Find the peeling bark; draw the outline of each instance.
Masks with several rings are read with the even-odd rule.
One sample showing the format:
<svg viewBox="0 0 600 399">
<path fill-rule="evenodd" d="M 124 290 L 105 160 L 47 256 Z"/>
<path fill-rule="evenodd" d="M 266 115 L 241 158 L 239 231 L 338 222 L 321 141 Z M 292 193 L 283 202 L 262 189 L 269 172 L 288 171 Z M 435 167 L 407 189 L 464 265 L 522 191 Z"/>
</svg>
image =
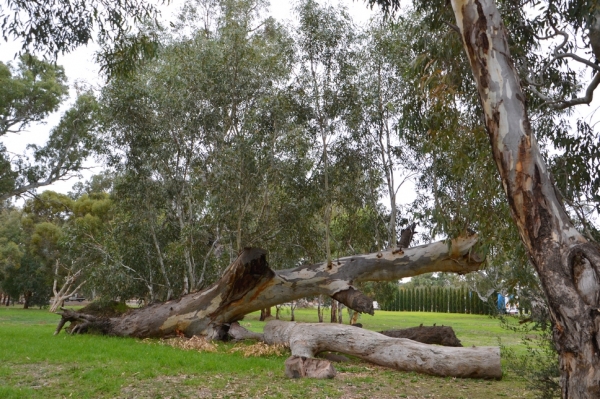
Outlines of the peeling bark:
<svg viewBox="0 0 600 399">
<path fill-rule="evenodd" d="M 413 371 L 426 374 L 448 377 L 496 379 L 502 378 L 499 347 L 480 347 L 458 348 L 424 344 L 404 338 L 391 338 L 376 332 L 350 326 L 335 324 L 299 323 L 274 320 L 265 325 L 264 336 L 265 342 L 269 344 L 284 344 L 289 346 L 294 358 L 314 358 L 319 352 L 332 351 L 353 355 L 375 364 L 403 371 Z"/>
<path fill-rule="evenodd" d="M 333 297 L 345 305 L 356 311 L 373 314 L 372 300 L 357 291 L 352 284 L 364 281 L 390 281 L 434 271 L 464 273 L 478 270 L 482 260 L 470 251 L 478 238 L 474 235 L 469 237 L 456 239 L 449 243 L 443 241 L 407 249 L 402 253 L 384 252 L 340 258 L 328 266 L 327 262 L 274 272 L 266 262 L 266 252 L 260 249 L 244 249 L 236 260 L 228 267 L 219 281 L 203 291 L 186 295 L 178 299 L 130 311 L 121 317 L 109 318 L 92 317 L 72 311 L 64 311 L 57 333 L 66 321 L 83 323 L 73 332 L 84 332 L 92 328 L 109 335 L 139 337 L 158 337 L 180 333 L 190 336 L 195 335 L 205 335 L 213 339 L 222 339 L 226 337 L 230 324 L 241 319 L 248 313 L 297 299 L 322 295 Z"/>
<path fill-rule="evenodd" d="M 452 4 L 465 47 L 478 88 L 493 153 L 509 203 L 513 218 L 539 277 L 549 305 L 554 331 L 554 339 L 560 358 L 562 397 L 567 398 L 600 398 L 600 393 L 600 315 L 597 291 L 600 272 L 600 252 L 575 229 L 557 196 L 528 119 L 525 98 L 521 89 L 519 78 L 510 55 L 505 28 L 493 0 L 452 0 Z"/>
</svg>

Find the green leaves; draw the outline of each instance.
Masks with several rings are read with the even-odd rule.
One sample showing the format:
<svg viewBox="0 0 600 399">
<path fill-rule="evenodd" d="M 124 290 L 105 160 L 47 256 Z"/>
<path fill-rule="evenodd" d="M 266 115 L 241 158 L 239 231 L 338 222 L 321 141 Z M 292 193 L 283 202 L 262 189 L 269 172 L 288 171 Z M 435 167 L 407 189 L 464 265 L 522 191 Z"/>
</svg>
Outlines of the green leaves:
<svg viewBox="0 0 600 399">
<path fill-rule="evenodd" d="M 10 133 L 18 133 L 34 122 L 42 121 L 52 112 L 56 111 L 59 105 L 65 98 L 68 92 L 64 68 L 42 61 L 31 55 L 22 55 L 17 68 L 0 62 L 0 136 Z"/>
<path fill-rule="evenodd" d="M 96 41 L 103 46 L 99 59 L 102 63 L 101 69 L 107 72 L 108 76 L 123 73 L 128 73 L 135 68 L 140 59 L 153 55 L 156 44 L 151 37 L 143 34 L 131 34 L 137 24 L 155 20 L 158 14 L 155 4 L 140 0 L 124 0 L 116 2 L 108 0 L 74 1 L 62 0 L 29 1 L 25 0 L 6 0 L 7 6 L 0 15 L 2 35 L 5 40 L 16 40 L 22 43 L 22 53 L 38 53 L 55 59 L 60 54 L 68 53 L 78 47 L 89 44 L 96 37 Z"/>
<path fill-rule="evenodd" d="M 98 105 L 94 96 L 90 92 L 80 94 L 72 108 L 63 114 L 60 122 L 51 132 L 48 142 L 43 146 L 29 145 L 28 149 L 32 151 L 33 163 L 26 157 L 13 155 L 10 163 L 5 153 L 5 149 L 0 147 L 3 151 L 0 166 L 2 173 L 0 177 L 0 185 L 3 189 L 0 193 L 0 201 L 67 178 L 81 169 L 84 161 L 94 150 L 98 150 L 99 146 L 96 135 Z M 38 114 L 32 114 L 24 117 L 20 128 L 42 116 Z M 34 101 L 39 97 L 30 92 L 26 95 L 32 95 L 33 99 L 29 97 L 24 98 L 19 104 Z M 44 116 L 50 111 L 46 110 Z M 3 115 L 7 118 L 11 115 Z"/>
</svg>

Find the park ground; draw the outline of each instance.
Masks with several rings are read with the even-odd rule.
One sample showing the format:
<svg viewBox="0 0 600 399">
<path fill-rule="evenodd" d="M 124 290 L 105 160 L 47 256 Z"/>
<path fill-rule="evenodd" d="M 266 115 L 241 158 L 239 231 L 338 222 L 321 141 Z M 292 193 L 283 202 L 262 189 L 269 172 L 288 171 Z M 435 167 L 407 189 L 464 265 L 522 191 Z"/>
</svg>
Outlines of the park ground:
<svg viewBox="0 0 600 399">
<path fill-rule="evenodd" d="M 202 352 L 175 348 L 160 340 L 144 340 L 86 335 L 53 334 L 59 317 L 44 310 L 0 307 L 0 399 L 46 398 L 331 398 L 449 398 L 453 399 L 534 398 L 533 393 L 527 389 L 527 382 L 522 377 L 509 372 L 503 359 L 504 377 L 499 381 L 431 377 L 414 373 L 391 370 L 354 359 L 348 363 L 335 364 L 338 375 L 332 380 L 290 380 L 284 376 L 284 362 L 290 353 L 247 358 L 237 348 L 254 344 L 217 343 L 216 352 Z M 500 342 L 518 353 L 526 350 L 520 341 L 522 336 L 502 328 L 498 320 L 487 316 L 433 313 L 377 311 L 375 316 L 363 315 L 360 320 L 364 327 L 375 331 L 435 324 L 452 326 L 464 346 L 497 346 Z M 247 316 L 240 324 L 253 331 L 261 331 L 265 323 L 258 320 L 258 312 Z M 317 322 L 315 309 L 300 309 L 296 311 L 296 321 Z M 289 310 L 283 309 L 282 319 L 290 320 Z"/>
</svg>

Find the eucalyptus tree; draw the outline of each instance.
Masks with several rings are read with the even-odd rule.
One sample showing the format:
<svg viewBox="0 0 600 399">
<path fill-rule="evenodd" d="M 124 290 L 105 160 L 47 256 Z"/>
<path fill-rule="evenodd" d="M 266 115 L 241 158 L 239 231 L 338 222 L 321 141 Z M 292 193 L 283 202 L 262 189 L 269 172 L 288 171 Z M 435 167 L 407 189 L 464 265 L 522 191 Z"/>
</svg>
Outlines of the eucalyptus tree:
<svg viewBox="0 0 600 399">
<path fill-rule="evenodd" d="M 97 105 L 93 94 L 89 92 L 82 92 L 78 96 L 73 106 L 64 113 L 58 125 L 51 129 L 48 142 L 44 146 L 28 145 L 29 154 L 25 155 L 10 153 L 4 146 L 0 144 L 0 201 L 29 192 L 57 181 L 67 179 L 82 170 L 84 161 L 97 146 L 95 134 Z M 0 137 L 9 134 L 25 134 L 27 129 L 32 123 L 41 122 L 64 102 L 68 93 L 64 68 L 40 60 L 30 55 L 23 55 L 17 67 L 0 63 Z"/>
<path fill-rule="evenodd" d="M 410 54 L 395 47 L 403 45 L 405 32 L 394 25 L 381 14 L 369 21 L 369 26 L 363 33 L 363 41 L 361 45 L 359 77 L 360 93 L 358 106 L 349 119 L 352 128 L 355 132 L 355 140 L 361 142 L 371 154 L 373 165 L 383 177 L 388 198 L 386 204 L 389 209 L 386 240 L 388 246 L 395 246 L 398 239 L 397 227 L 399 223 L 398 204 L 398 192 L 403 185 L 419 174 L 419 169 L 415 164 L 417 157 L 412 148 L 404 143 L 399 128 L 405 119 L 416 117 L 403 108 L 408 94 L 412 95 L 410 88 L 411 81 L 406 79 L 405 67 L 413 60 L 404 57 Z"/>
<path fill-rule="evenodd" d="M 62 247 L 62 240 L 64 236 L 63 228 L 70 214 L 70 207 L 71 199 L 67 196 L 47 191 L 37 196 L 28 200 L 22 210 L 12 209 L 4 210 L 1 236 L 4 270 L 3 289 L 14 298 L 23 297 L 25 309 L 31 305 L 47 305 L 52 292 L 52 283 L 57 284 L 69 271 L 68 263 Z"/>
<path fill-rule="evenodd" d="M 299 62 L 298 84 L 305 92 L 307 104 L 313 114 L 309 127 L 321 141 L 320 156 L 320 169 L 322 177 L 322 194 L 325 201 L 323 217 L 325 228 L 325 254 L 328 263 L 332 261 L 330 228 L 333 206 L 332 188 L 337 182 L 330 182 L 331 148 L 342 143 L 341 136 L 345 133 L 342 118 L 353 91 L 351 78 L 354 73 L 357 41 L 352 22 L 346 10 L 328 5 L 323 7 L 313 0 L 299 2 L 295 9 L 300 19 L 296 37 Z"/>
<path fill-rule="evenodd" d="M 121 176 L 121 183 L 115 193 L 116 204 L 126 210 L 131 222 L 147 225 L 145 237 L 159 262 L 162 280 L 177 295 L 197 289 L 214 280 L 242 247 L 250 245 L 269 245 L 279 240 L 291 221 L 282 219 L 292 205 L 283 203 L 302 195 L 291 196 L 287 189 L 295 187 L 292 180 L 306 173 L 304 131 L 296 127 L 297 120 L 303 118 L 293 89 L 287 86 L 292 66 L 293 49 L 291 40 L 283 27 L 270 18 L 261 18 L 265 3 L 257 0 L 187 3 L 172 33 L 164 36 L 165 45 L 156 59 L 133 76 L 115 79 L 105 90 L 103 99 L 107 118 L 106 133 L 117 152 L 109 154 Z"/>
<path fill-rule="evenodd" d="M 533 131 L 544 137 L 544 128 L 552 127 L 548 136 L 560 149 L 561 141 L 552 139 L 558 130 L 556 120 L 531 117 L 546 114 L 558 108 L 555 101 L 537 105 L 535 97 L 522 90 L 522 80 L 517 67 L 528 65 L 519 61 L 524 57 L 535 57 L 535 50 L 541 35 L 534 28 L 542 19 L 533 19 L 533 24 L 526 22 L 530 9 L 507 2 L 498 9 L 493 1 L 452 1 L 454 16 L 440 3 L 420 3 L 433 25 L 455 20 L 458 25 L 450 24 L 460 36 L 475 82 L 486 129 L 491 143 L 493 158 L 498 168 L 513 220 L 531 262 L 536 270 L 549 306 L 554 342 L 559 353 L 561 374 L 562 397 L 585 398 L 597 397 L 599 393 L 600 369 L 597 340 L 599 335 L 597 316 L 598 269 L 600 262 L 598 248 L 576 229 L 564 207 Z M 593 52 L 597 6 L 595 2 L 551 2 L 542 4 L 549 32 L 556 33 L 569 24 L 583 39 Z M 550 87 L 541 85 L 530 91 L 539 97 L 541 90 L 557 91 L 559 95 L 577 94 L 578 88 L 570 69 L 551 68 L 556 61 L 574 57 L 570 54 L 561 53 L 566 47 L 559 45 L 554 50 L 552 59 L 543 65 L 543 73 L 553 78 Z M 517 34 L 509 40 L 506 29 L 514 28 Z M 597 75 L 596 66 L 588 60 L 585 64 Z M 504 25 L 500 11 L 509 11 Z M 386 5 L 398 5 L 398 2 L 380 1 Z M 570 11 L 564 15 L 557 12 L 564 9 Z M 587 158 L 588 165 L 593 164 L 593 158 Z M 565 104 L 571 101 L 563 99 L 558 102 Z M 594 78 L 589 87 L 594 91 Z"/>
<path fill-rule="evenodd" d="M 116 2 L 105 0 L 96 0 L 81 2 L 72 2 L 68 0 L 31 1 L 23 0 L 4 0 L 0 5 L 0 13 L 2 38 L 6 41 L 14 41 L 21 45 L 20 54 L 32 53 L 55 60 L 58 55 L 67 53 L 95 41 L 101 48 L 97 55 L 101 68 L 109 75 L 130 73 L 144 60 L 154 56 L 157 47 L 156 38 L 143 30 L 135 30 L 137 24 L 156 20 L 159 14 L 157 6 L 163 2 L 152 2 L 137 0 L 127 0 Z"/>
</svg>

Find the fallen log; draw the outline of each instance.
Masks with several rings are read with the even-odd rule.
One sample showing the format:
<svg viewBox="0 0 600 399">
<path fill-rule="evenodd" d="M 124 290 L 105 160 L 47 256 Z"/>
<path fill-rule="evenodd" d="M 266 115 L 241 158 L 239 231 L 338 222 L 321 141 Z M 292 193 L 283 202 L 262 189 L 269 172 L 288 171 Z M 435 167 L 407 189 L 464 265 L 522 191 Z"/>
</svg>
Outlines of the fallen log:
<svg viewBox="0 0 600 399">
<path fill-rule="evenodd" d="M 380 334 L 394 338 L 404 338 L 419 342 L 426 344 L 431 344 L 454 347 L 463 347 L 460 341 L 457 337 L 452 327 L 446 326 L 421 326 L 417 327 L 380 331 Z"/>
<path fill-rule="evenodd" d="M 478 239 L 475 235 L 446 242 L 442 241 L 405 249 L 399 252 L 390 250 L 377 253 L 340 258 L 329 264 L 325 262 L 286 270 L 274 271 L 269 267 L 266 258 L 266 251 L 254 248 L 244 249 L 219 280 L 203 291 L 189 294 L 178 299 L 133 310 L 119 317 L 93 317 L 73 311 L 63 310 L 56 335 L 66 322 L 78 323 L 82 326 L 71 329 L 75 334 L 94 330 L 106 335 L 140 337 L 138 338 L 159 337 L 182 333 L 189 337 L 196 335 L 204 335 L 212 339 L 226 339 L 230 324 L 241 319 L 248 313 L 300 298 L 327 295 L 358 312 L 373 314 L 373 301 L 353 287 L 354 283 L 365 281 L 393 281 L 430 272 L 454 272 L 462 274 L 477 270 L 483 261 L 470 251 Z"/>
<path fill-rule="evenodd" d="M 411 371 L 438 376 L 449 377 L 495 379 L 500 379 L 502 375 L 500 360 L 500 351 L 498 347 L 478 347 L 458 348 L 424 344 L 403 338 L 391 338 L 376 332 L 350 326 L 336 324 L 300 323 L 274 320 L 267 323 L 264 330 L 264 339 L 267 344 L 284 344 L 289 346 L 293 357 L 310 359 L 323 351 L 332 351 L 352 355 L 375 364 L 403 371 Z M 285 374 L 295 374 L 292 369 Z M 320 362 L 319 370 L 325 369 Z M 298 365 L 298 359 L 293 364 Z"/>
</svg>

